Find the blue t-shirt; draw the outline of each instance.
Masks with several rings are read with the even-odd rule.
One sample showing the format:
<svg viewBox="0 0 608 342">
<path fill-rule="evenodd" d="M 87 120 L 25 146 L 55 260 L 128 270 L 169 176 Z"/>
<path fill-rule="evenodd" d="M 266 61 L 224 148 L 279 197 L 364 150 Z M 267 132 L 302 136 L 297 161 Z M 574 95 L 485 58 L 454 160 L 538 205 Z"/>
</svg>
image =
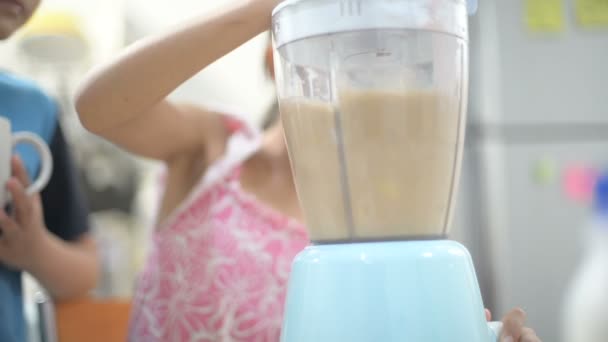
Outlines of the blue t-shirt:
<svg viewBox="0 0 608 342">
<path fill-rule="evenodd" d="M 53 159 L 53 173 L 47 186 L 41 193 L 45 223 L 50 232 L 65 240 L 75 240 L 88 230 L 88 212 L 75 169 L 71 160 L 57 117 L 58 108 L 54 101 L 44 94 L 35 84 L 8 74 L 0 72 L 0 116 L 10 119 L 13 132 L 26 131 L 36 133 L 49 144 Z M 23 306 L 21 271 L 10 269 L 0 263 L 0 341 L 26 341 L 26 329 Z M 36 177 L 40 164 L 38 155 L 32 146 L 23 145 L 16 148 L 16 152 L 22 159 L 32 179 Z"/>
<path fill-rule="evenodd" d="M 13 132 L 24 131 L 32 132 L 40 136 L 50 145 L 57 124 L 57 105 L 34 84 L 30 82 L 11 75 L 0 73 L 0 116 L 10 119 Z M 39 162 L 38 155 L 32 147 L 27 145 L 20 145 L 16 148 L 18 153 L 23 160 L 31 177 L 35 177 L 39 166 Z"/>
</svg>

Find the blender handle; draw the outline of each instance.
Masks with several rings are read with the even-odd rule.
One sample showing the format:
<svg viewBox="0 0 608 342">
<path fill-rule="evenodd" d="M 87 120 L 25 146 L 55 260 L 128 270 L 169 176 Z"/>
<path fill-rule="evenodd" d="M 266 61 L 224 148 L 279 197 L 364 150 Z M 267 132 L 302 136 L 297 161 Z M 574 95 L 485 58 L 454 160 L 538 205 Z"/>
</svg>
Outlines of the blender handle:
<svg viewBox="0 0 608 342">
<path fill-rule="evenodd" d="M 490 335 L 490 341 L 493 342 L 499 342 L 500 337 L 502 333 L 503 327 L 503 323 L 501 322 L 488 322 L 488 326 Z"/>
</svg>

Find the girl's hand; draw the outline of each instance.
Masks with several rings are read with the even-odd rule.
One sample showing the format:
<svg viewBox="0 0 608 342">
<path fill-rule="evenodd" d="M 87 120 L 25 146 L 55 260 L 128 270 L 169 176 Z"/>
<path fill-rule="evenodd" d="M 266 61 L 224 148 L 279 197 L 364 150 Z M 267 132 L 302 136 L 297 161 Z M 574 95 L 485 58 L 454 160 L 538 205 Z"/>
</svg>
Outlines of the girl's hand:
<svg viewBox="0 0 608 342">
<path fill-rule="evenodd" d="M 246 0 L 250 8 L 254 8 L 256 13 L 263 16 L 267 18 L 268 28 L 270 27 L 271 14 L 275 7 L 285 0 Z"/>
<path fill-rule="evenodd" d="M 13 210 L 10 216 L 4 209 L 0 209 L 0 263 L 16 269 L 28 271 L 36 261 L 36 257 L 41 250 L 46 247 L 48 240 L 48 233 L 44 223 L 41 201 L 38 194 L 26 194 L 26 188 L 29 184 L 29 178 L 25 169 L 19 158 L 13 157 L 11 161 L 11 167 L 13 176 L 6 184 L 2 184 L 11 193 Z"/>
<path fill-rule="evenodd" d="M 280 3 L 284 1 L 285 0 L 254 0 L 254 1 L 263 3 L 264 6 L 267 6 L 271 8 L 271 11 L 275 7 Z"/>
<path fill-rule="evenodd" d="M 541 342 L 540 338 L 536 334 L 532 329 L 525 327 L 526 313 L 521 309 L 514 309 L 507 314 L 503 319 L 503 332 L 499 342 Z M 492 318 L 490 311 L 486 309 L 486 317 L 489 322 Z"/>
</svg>

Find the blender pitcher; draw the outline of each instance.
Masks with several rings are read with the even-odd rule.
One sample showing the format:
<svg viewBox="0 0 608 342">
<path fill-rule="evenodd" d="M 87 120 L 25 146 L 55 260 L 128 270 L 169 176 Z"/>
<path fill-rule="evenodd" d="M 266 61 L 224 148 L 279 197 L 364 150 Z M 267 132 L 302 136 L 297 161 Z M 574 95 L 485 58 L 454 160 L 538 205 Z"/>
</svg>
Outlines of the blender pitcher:
<svg viewBox="0 0 608 342">
<path fill-rule="evenodd" d="M 298 194 L 313 242 L 342 242 L 442 238 L 448 231 L 459 174 L 463 143 L 468 83 L 467 18 L 464 0 L 379 0 L 369 1 L 308 0 L 285 2 L 274 11 L 273 24 L 279 105 Z"/>
<path fill-rule="evenodd" d="M 296 256 L 291 271 L 281 338 L 282 342 L 370 342 L 383 341 L 450 342 L 454 341 L 483 342 L 496 341 L 502 325 L 486 322 L 480 291 L 471 257 L 464 246 L 445 239 L 450 225 L 462 156 L 468 85 L 467 8 L 465 0 L 287 0 L 274 9 L 272 26 L 275 49 L 275 72 L 281 116 L 298 194 L 313 244 Z"/>
</svg>

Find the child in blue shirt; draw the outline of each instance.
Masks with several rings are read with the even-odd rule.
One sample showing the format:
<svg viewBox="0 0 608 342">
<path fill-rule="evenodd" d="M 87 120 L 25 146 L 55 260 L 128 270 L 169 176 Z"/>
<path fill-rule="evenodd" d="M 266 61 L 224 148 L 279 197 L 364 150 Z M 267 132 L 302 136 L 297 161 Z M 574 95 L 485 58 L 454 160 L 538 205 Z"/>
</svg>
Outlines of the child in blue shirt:
<svg viewBox="0 0 608 342">
<path fill-rule="evenodd" d="M 56 299 L 64 299 L 84 294 L 95 285 L 98 274 L 97 256 L 94 243 L 89 233 L 88 212 L 83 195 L 79 187 L 77 175 L 62 132 L 57 119 L 58 106 L 33 83 L 4 72 L 0 71 L 0 116 L 10 119 L 13 131 L 27 131 L 35 133 L 42 137 L 50 147 L 53 156 L 54 170 L 48 185 L 40 194 L 27 195 L 24 190 L 30 179 L 35 177 L 40 162 L 36 153 L 25 146 L 19 146 L 11 163 L 13 178 L 0 186 L 7 187 L 12 197 L 11 208 L 0 208 L 0 341 L 26 341 L 26 333 L 21 280 L 22 270 L 31 273 Z M 40 0 L 17 0 L 13 1 L 0 1 L 0 40 L 7 39 L 28 20 L 39 4 Z"/>
</svg>

